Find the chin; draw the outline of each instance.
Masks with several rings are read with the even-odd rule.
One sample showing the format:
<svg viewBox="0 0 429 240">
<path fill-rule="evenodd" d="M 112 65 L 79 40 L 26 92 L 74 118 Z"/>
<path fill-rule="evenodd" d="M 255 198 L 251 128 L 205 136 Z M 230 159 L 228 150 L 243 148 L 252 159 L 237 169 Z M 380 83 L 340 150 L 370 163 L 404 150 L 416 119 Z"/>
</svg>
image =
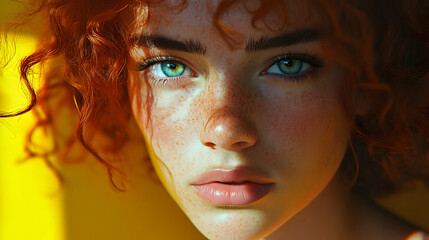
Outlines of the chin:
<svg viewBox="0 0 429 240">
<path fill-rule="evenodd" d="M 206 211 L 193 211 L 193 213 L 189 213 L 188 216 L 200 232 L 209 239 L 214 240 L 246 240 L 261 239 L 266 237 L 282 225 L 282 222 L 276 220 L 279 216 L 270 216 L 270 213 L 255 209 L 243 208 L 231 206 L 223 206 L 208 212 Z"/>
</svg>

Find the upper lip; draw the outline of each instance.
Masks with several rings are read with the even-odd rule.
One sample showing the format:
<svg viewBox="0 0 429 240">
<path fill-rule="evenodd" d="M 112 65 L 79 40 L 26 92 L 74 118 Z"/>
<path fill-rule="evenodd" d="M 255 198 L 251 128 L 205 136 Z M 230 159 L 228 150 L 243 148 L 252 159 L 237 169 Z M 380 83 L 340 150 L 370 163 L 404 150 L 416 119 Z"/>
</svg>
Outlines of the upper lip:
<svg viewBox="0 0 429 240">
<path fill-rule="evenodd" d="M 231 169 L 214 169 L 206 172 L 196 177 L 195 181 L 192 182 L 191 185 L 202 185 L 215 182 L 227 183 L 234 182 L 239 182 L 244 181 L 257 183 L 262 184 L 270 184 L 275 183 L 273 179 L 258 171 L 248 168 L 235 168 Z"/>
</svg>

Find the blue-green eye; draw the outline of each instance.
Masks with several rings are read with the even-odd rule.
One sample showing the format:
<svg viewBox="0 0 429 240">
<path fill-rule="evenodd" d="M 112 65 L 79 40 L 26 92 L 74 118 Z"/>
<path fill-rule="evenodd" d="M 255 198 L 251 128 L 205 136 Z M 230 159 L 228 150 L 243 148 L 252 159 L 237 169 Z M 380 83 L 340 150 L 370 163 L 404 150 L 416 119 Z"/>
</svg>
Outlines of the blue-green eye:
<svg viewBox="0 0 429 240">
<path fill-rule="evenodd" d="M 186 68 L 187 67 L 183 64 L 179 62 L 175 61 L 164 61 L 160 63 L 160 67 L 163 74 L 168 77 L 176 77 L 181 76 L 184 72 Z"/>
<path fill-rule="evenodd" d="M 173 89 L 181 86 L 185 86 L 191 84 L 199 75 L 191 69 L 180 60 L 176 60 L 176 57 L 166 56 L 157 56 L 152 58 L 147 59 L 138 64 L 137 71 L 143 72 L 146 79 L 152 84 L 160 87 L 164 87 Z"/>
<path fill-rule="evenodd" d="M 285 74 L 296 74 L 300 72 L 302 68 L 303 64 L 304 63 L 300 60 L 292 59 L 286 59 L 284 60 L 278 61 L 278 63 L 277 64 L 279 69 Z"/>
<path fill-rule="evenodd" d="M 305 71 L 311 67 L 312 66 L 308 63 L 298 59 L 291 58 L 287 58 L 285 59 L 281 59 L 276 62 L 266 70 L 266 73 L 270 73 L 286 75 L 296 75 L 301 73 Z"/>
</svg>

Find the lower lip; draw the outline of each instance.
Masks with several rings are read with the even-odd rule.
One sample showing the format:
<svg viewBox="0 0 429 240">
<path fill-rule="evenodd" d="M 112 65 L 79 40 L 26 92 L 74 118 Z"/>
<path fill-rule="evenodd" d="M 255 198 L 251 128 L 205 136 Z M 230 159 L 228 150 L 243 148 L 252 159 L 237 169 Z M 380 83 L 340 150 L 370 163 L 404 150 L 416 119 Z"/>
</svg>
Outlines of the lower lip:
<svg viewBox="0 0 429 240">
<path fill-rule="evenodd" d="M 262 184 L 250 182 L 239 184 L 228 184 L 217 182 L 214 182 L 201 185 L 193 185 L 193 188 L 199 196 L 211 203 L 217 205 L 245 205 L 250 204 L 255 202 L 263 197 L 268 194 L 271 188 L 272 184 Z"/>
</svg>

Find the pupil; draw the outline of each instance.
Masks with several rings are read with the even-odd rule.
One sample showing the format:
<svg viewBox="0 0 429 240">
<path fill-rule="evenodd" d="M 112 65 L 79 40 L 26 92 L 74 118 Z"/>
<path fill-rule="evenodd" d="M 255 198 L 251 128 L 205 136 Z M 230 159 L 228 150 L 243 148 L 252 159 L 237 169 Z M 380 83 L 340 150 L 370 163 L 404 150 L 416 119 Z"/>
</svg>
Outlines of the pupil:
<svg viewBox="0 0 429 240">
<path fill-rule="evenodd" d="M 177 68 L 177 66 L 173 63 L 168 63 L 167 65 L 167 69 L 168 68 L 173 70 Z"/>
<path fill-rule="evenodd" d="M 289 67 L 293 66 L 293 61 L 291 60 L 286 60 L 285 59 L 284 64 Z"/>
</svg>

